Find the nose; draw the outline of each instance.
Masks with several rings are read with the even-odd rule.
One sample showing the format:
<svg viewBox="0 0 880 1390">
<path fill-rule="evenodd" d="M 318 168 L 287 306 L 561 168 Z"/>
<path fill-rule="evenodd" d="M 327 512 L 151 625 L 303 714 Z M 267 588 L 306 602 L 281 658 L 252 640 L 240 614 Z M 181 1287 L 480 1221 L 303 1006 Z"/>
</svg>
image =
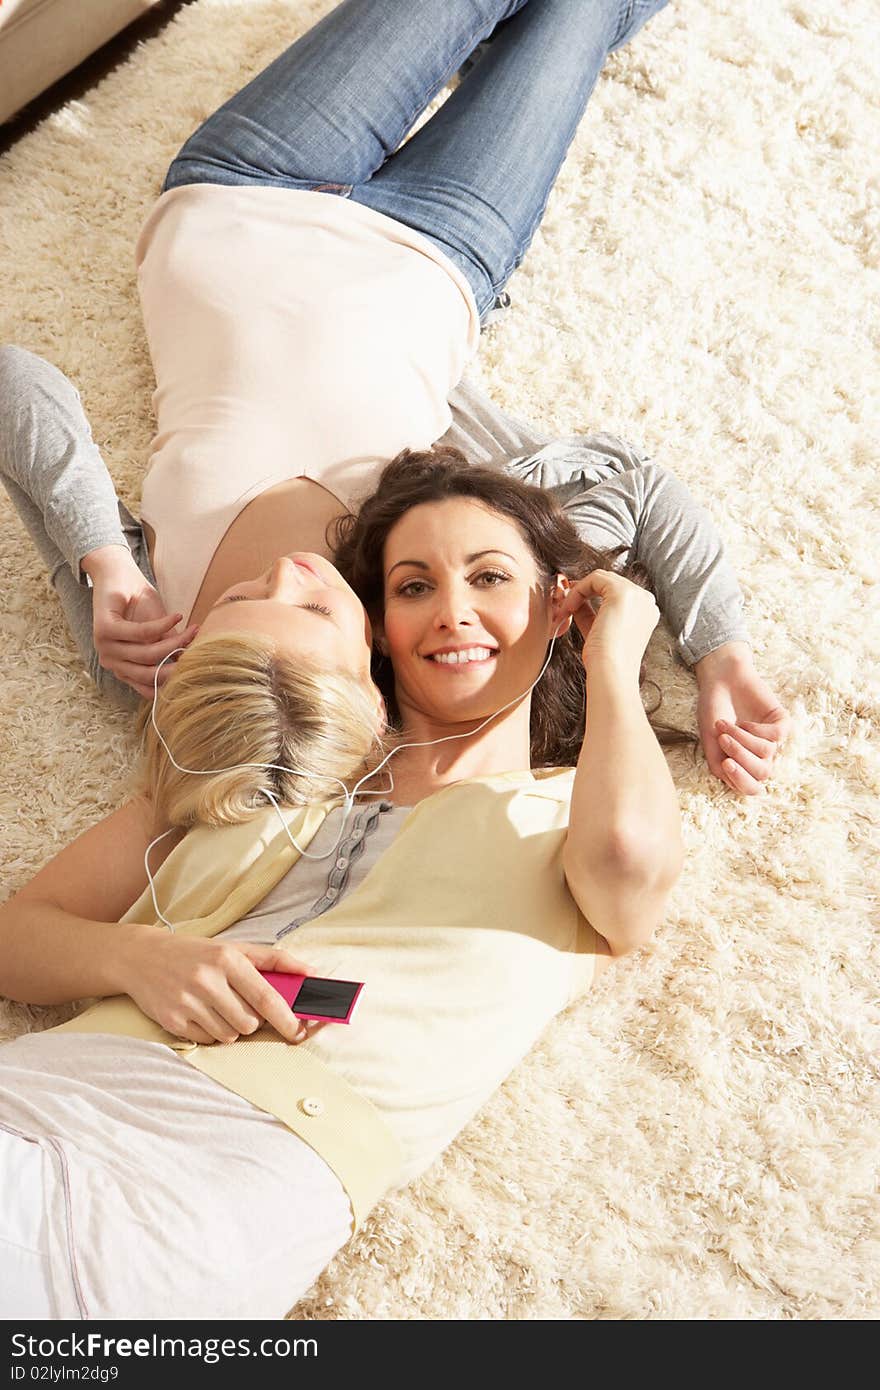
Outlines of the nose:
<svg viewBox="0 0 880 1390">
<path fill-rule="evenodd" d="M 267 597 L 274 599 L 283 599 L 289 594 L 302 586 L 305 575 L 288 556 L 279 556 L 268 572 L 266 581 Z"/>
<path fill-rule="evenodd" d="M 453 583 L 435 591 L 435 606 L 433 616 L 433 626 L 437 631 L 457 629 L 461 627 L 473 625 L 475 618 L 470 591 L 466 585 Z"/>
</svg>

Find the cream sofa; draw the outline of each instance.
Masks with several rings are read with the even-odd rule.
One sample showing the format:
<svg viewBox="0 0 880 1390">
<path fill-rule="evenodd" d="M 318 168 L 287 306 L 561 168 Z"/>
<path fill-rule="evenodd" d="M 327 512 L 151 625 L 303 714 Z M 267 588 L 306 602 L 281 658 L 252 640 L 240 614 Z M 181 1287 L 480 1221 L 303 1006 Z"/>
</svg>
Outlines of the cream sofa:
<svg viewBox="0 0 880 1390">
<path fill-rule="evenodd" d="M 0 122 L 8 120 L 55 82 L 68 73 L 128 25 L 157 4 L 160 0 L 0 0 Z"/>
</svg>

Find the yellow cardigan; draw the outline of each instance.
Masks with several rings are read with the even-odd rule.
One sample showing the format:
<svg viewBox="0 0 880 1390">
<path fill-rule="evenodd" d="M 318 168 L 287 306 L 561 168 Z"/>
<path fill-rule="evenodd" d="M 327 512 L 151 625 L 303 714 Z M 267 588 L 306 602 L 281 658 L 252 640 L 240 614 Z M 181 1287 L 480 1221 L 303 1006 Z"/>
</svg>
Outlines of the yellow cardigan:
<svg viewBox="0 0 880 1390">
<path fill-rule="evenodd" d="M 530 1046 L 538 1019 L 540 1027 L 592 983 L 596 936 L 567 891 L 561 866 L 573 771 L 552 769 L 545 773 L 517 772 L 459 782 L 424 799 L 407 817 L 394 841 L 351 894 L 284 943 L 319 973 L 368 980 L 355 1024 L 297 1045 L 286 1044 L 269 1026 L 231 1044 L 198 1045 L 168 1034 L 125 996 L 103 1000 L 52 1031 L 113 1032 L 165 1044 L 198 1069 L 279 1119 L 314 1148 L 337 1173 L 350 1198 L 357 1229 L 386 1190 L 400 1184 L 405 1155 L 392 1123 L 400 1095 L 420 1095 L 427 1057 L 434 1101 L 426 1107 L 424 1146 L 429 1159 L 465 1122 L 460 1095 L 444 1114 L 444 1096 L 467 1071 L 478 1078 L 464 1106 L 472 1114 Z M 249 914 L 299 858 L 270 808 L 240 826 L 191 830 L 154 876 L 157 900 L 178 934 L 212 936 Z M 294 838 L 306 849 L 332 804 L 283 812 Z M 484 1035 L 477 1064 L 468 1053 L 467 1022 L 470 1002 L 498 1056 L 487 1057 Z M 148 888 L 121 920 L 159 924 Z M 494 1027 L 488 1012 L 503 991 L 508 1010 Z M 450 1027 L 448 1003 L 453 986 L 462 1026 Z M 369 1012 L 385 990 L 397 1008 Z"/>
</svg>

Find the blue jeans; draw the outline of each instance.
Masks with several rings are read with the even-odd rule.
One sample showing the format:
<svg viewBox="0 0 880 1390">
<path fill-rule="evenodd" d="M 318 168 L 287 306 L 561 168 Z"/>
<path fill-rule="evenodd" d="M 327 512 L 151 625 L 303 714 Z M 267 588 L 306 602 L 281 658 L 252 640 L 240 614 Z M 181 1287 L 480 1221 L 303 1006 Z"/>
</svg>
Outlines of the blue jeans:
<svg viewBox="0 0 880 1390">
<path fill-rule="evenodd" d="M 468 278 L 483 322 L 528 248 L 606 56 L 631 38 L 667 0 L 344 0 L 204 122 L 186 142 L 170 166 L 162 191 L 190 183 L 257 184 L 334 193 L 351 198 L 412 228 L 435 242 Z M 493 35 L 444 104 L 414 136 L 402 143 L 419 115 L 480 44 Z"/>
</svg>

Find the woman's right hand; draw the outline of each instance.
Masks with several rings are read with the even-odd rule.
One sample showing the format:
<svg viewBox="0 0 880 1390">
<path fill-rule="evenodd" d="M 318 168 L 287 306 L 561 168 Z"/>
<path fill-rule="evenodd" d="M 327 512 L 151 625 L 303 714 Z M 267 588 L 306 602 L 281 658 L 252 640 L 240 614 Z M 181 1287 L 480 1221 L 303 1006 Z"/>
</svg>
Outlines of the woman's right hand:
<svg viewBox="0 0 880 1390">
<path fill-rule="evenodd" d="M 175 631 L 183 615 L 167 613 L 161 596 L 142 574 L 127 548 L 111 544 L 92 552 L 82 559 L 81 566 L 93 582 L 93 639 L 100 665 L 133 689 L 143 698 L 153 699 L 157 665 L 176 649 L 188 646 L 199 630 L 193 625 L 181 632 Z M 158 686 L 162 686 L 172 673 L 173 663 L 167 663 L 158 674 Z"/>
<path fill-rule="evenodd" d="M 618 669 L 632 670 L 637 678 L 647 644 L 660 618 L 660 611 L 650 591 L 612 571 L 598 569 L 583 578 L 572 582 L 561 607 L 561 617 L 570 614 L 584 638 L 582 658 L 587 670 L 596 662 L 609 663 Z M 597 599 L 598 611 L 592 606 Z"/>
<path fill-rule="evenodd" d="M 145 1014 L 173 1035 L 199 1043 L 232 1042 L 268 1023 L 291 1044 L 308 1036 L 306 1025 L 294 1015 L 280 993 L 259 974 L 260 969 L 308 975 L 315 972 L 283 948 L 240 941 L 218 942 L 208 938 L 176 936 L 164 928 L 132 924 L 123 950 L 125 991 Z"/>
</svg>

